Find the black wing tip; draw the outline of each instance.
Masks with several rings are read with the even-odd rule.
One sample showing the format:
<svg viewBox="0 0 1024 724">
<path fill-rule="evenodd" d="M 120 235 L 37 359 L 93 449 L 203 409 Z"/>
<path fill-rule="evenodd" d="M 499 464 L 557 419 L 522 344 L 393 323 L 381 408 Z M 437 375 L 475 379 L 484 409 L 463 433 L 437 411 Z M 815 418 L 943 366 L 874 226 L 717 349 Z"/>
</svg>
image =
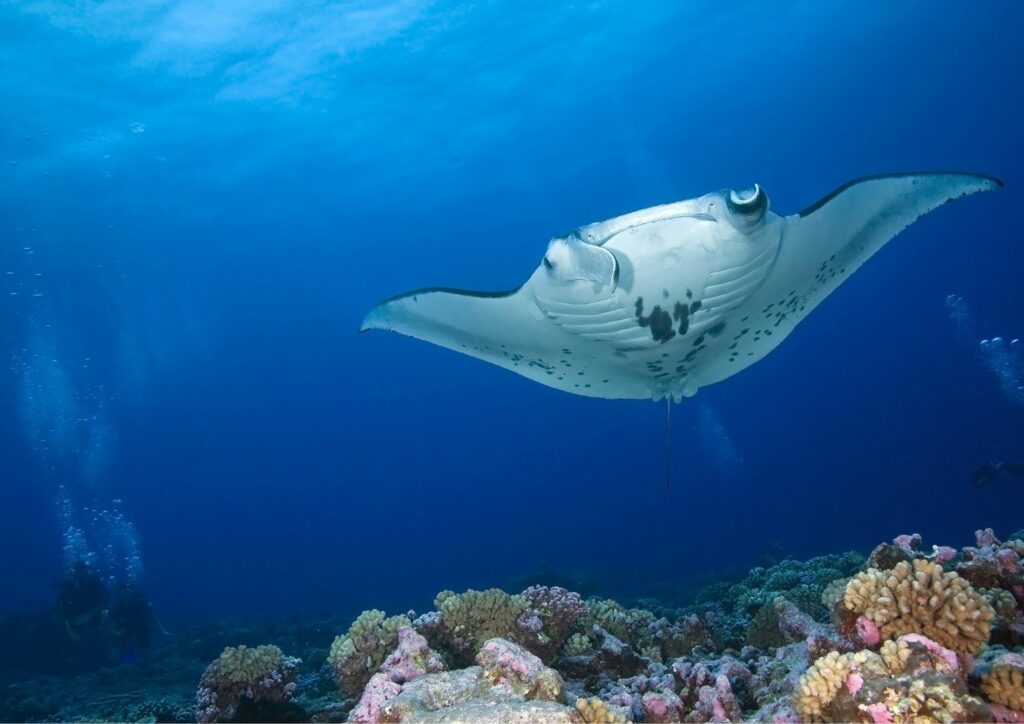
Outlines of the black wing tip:
<svg viewBox="0 0 1024 724">
<path fill-rule="evenodd" d="M 385 328 L 370 321 L 372 316 L 385 305 L 398 301 L 432 293 L 442 293 L 477 298 L 493 299 L 509 297 L 518 292 L 521 287 L 509 290 L 492 292 L 471 290 L 449 287 L 426 287 L 395 295 L 383 300 L 370 311 L 363 320 L 358 331 L 362 333 Z"/>
<path fill-rule="evenodd" d="M 479 298 L 502 298 L 511 296 L 519 291 L 520 287 L 508 290 L 491 292 L 492 291 L 480 291 L 449 287 L 425 287 L 392 296 L 381 301 L 378 306 L 404 299 L 421 295 L 433 293 L 444 293 Z"/>
<path fill-rule="evenodd" d="M 963 176 L 972 177 L 994 183 L 996 188 L 1001 188 L 1005 186 L 1003 180 L 997 177 L 979 173 L 959 171 L 937 170 L 939 171 L 930 171 L 894 172 L 867 175 L 855 178 L 841 185 L 798 213 L 799 217 L 805 217 L 817 210 L 844 191 L 860 183 L 891 178 L 899 178 L 915 176 Z"/>
</svg>

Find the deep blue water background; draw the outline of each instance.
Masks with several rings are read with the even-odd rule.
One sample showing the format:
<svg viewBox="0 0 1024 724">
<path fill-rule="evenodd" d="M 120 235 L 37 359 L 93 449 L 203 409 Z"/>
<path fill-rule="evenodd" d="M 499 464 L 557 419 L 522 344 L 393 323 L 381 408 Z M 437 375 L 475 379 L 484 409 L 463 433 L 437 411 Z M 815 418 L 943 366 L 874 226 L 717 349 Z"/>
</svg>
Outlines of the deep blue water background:
<svg viewBox="0 0 1024 724">
<path fill-rule="evenodd" d="M 136 528 L 146 571 L 142 584 L 168 626 L 230 614 L 258 617 L 319 610 L 426 609 L 438 590 L 504 585 L 541 568 L 594 577 L 623 599 L 756 564 L 773 546 L 800 557 L 877 543 L 916 530 L 930 543 L 968 544 L 979 526 L 1007 533 L 1024 526 L 1024 484 L 1011 478 L 977 491 L 966 482 L 971 469 L 988 458 L 1024 458 L 1024 408 L 1006 399 L 971 345 L 958 343 L 943 300 L 953 292 L 968 300 L 980 335 L 1024 336 L 1022 84 L 1024 5 L 1016 2 L 581 3 L 554 9 L 547 3 L 257 3 L 113 0 L 102 4 L 6 3 L 0 6 L 0 339 L 5 362 L 0 382 L 0 611 L 50 606 L 62 563 L 56 490 L 62 483 L 76 506 L 119 507 Z M 850 178 L 873 172 L 957 168 L 1000 176 L 1007 188 L 943 208 L 911 227 L 844 285 L 764 361 L 674 408 L 672 490 L 663 486 L 662 404 L 575 398 L 463 356 L 395 335 L 356 333 L 363 314 L 383 296 L 430 284 L 497 290 L 518 285 L 536 266 L 549 238 L 577 225 L 726 187 L 761 183 L 779 213 L 794 213 Z M 708 406 L 742 459 L 741 468 L 715 465 L 715 437 L 698 432 L 700 405 Z M 57 446 L 51 423 L 69 419 L 72 434 Z"/>
</svg>

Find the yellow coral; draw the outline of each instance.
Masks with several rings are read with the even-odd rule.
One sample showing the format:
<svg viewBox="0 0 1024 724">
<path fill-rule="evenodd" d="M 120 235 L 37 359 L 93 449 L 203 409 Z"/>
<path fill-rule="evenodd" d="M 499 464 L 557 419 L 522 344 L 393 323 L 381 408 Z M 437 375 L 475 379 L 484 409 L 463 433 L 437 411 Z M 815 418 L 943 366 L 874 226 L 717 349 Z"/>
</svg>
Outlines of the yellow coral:
<svg viewBox="0 0 1024 724">
<path fill-rule="evenodd" d="M 821 594 L 821 603 L 830 611 L 833 609 L 837 602 L 843 599 L 845 589 L 851 578 L 846 577 L 832 581 L 826 585 Z"/>
<path fill-rule="evenodd" d="M 920 678 L 915 673 L 924 662 L 920 660 L 910 665 L 910 659 L 915 650 L 920 653 L 928 652 L 926 645 L 901 639 L 885 641 L 878 653 L 868 650 L 843 654 L 832 652 L 817 659 L 797 683 L 793 699 L 794 708 L 804 721 L 816 722 L 827 721 L 837 716 L 834 701 L 844 687 L 855 683 L 850 674 L 857 674 L 860 680 L 848 690 L 851 697 L 869 680 L 883 685 L 875 689 L 876 700 L 857 704 L 866 721 L 875 720 L 881 713 L 874 708 L 882 705 L 891 722 L 942 722 L 963 721 L 967 715 L 965 704 L 976 706 L 979 700 L 959 695 L 942 678 Z M 929 652 L 928 670 L 955 677 L 944 657 Z M 838 705 L 847 718 L 851 715 L 847 707 L 852 703 L 848 700 Z"/>
<path fill-rule="evenodd" d="M 218 659 L 220 673 L 233 683 L 241 683 L 254 682 L 275 671 L 282 667 L 284 660 L 283 652 L 276 646 L 270 645 L 264 645 L 253 648 L 243 645 L 236 647 L 226 647 Z"/>
<path fill-rule="evenodd" d="M 883 643 L 879 652 L 886 667 L 890 672 L 897 674 L 905 669 L 908 660 L 911 654 L 911 648 L 902 639 L 897 641 L 889 640 Z"/>
<path fill-rule="evenodd" d="M 625 714 L 621 708 L 607 705 L 604 701 L 597 697 L 577 699 L 575 707 L 586 724 L 625 724 L 628 720 Z"/>
<path fill-rule="evenodd" d="M 989 700 L 1017 711 L 1024 710 L 1024 657 L 1018 654 L 1005 654 L 994 661 L 990 670 L 981 677 L 981 689 Z"/>
<path fill-rule="evenodd" d="M 886 689 L 882 700 L 889 720 L 896 722 L 911 722 L 925 724 L 965 721 L 966 710 L 958 697 L 945 683 L 928 683 L 921 679 L 912 680 L 904 691 L 893 688 Z M 865 713 L 865 721 L 875 721 L 879 712 L 871 712 L 868 705 L 862 705 L 858 708 Z"/>
<path fill-rule="evenodd" d="M 819 722 L 826 719 L 825 713 L 828 707 L 845 684 L 850 673 L 854 670 L 863 675 L 874 677 L 883 677 L 902 672 L 909 650 L 901 656 L 897 642 L 886 642 L 892 644 L 887 653 L 884 646 L 882 656 L 869 650 L 843 654 L 832 652 L 818 658 L 798 681 L 794 695 L 794 708 L 805 721 Z M 898 643 L 906 649 L 906 644 L 902 641 Z M 888 665 L 891 660 L 894 666 Z"/>
<path fill-rule="evenodd" d="M 362 612 L 353 623 L 346 634 L 336 637 L 331 646 L 328 661 L 334 670 L 336 678 L 344 691 L 351 695 L 358 694 L 365 682 L 380 666 L 396 645 L 398 629 L 412 624 L 407 616 L 394 616 L 387 619 L 383 611 L 373 609 Z"/>
<path fill-rule="evenodd" d="M 1005 627 L 1010 628 L 1017 623 L 1019 616 L 1016 600 L 1011 592 L 999 588 L 979 588 L 978 591 L 985 599 L 993 609 L 995 613 L 995 621 Z"/>
<path fill-rule="evenodd" d="M 940 565 L 924 560 L 915 560 L 912 565 L 904 560 L 889 572 L 871 568 L 849 580 L 844 593 L 844 605 L 848 610 L 867 617 L 877 625 L 884 639 L 891 639 L 909 633 L 921 633 L 955 652 L 977 654 L 988 640 L 994 611 L 982 596 L 974 590 L 968 582 L 955 573 L 945 573 Z"/>
<path fill-rule="evenodd" d="M 490 589 L 483 591 L 469 590 L 462 594 L 456 594 L 450 591 L 442 591 L 435 599 L 435 604 L 441 615 L 442 624 L 454 636 L 471 642 L 476 649 L 489 639 L 498 637 L 515 640 L 515 624 L 517 617 L 527 609 L 527 604 L 522 596 L 509 594 L 499 589 Z"/>
<path fill-rule="evenodd" d="M 595 599 L 587 600 L 587 608 L 594 621 L 611 634 L 622 641 L 642 650 L 651 647 L 653 640 L 653 636 L 650 630 L 650 625 L 656 619 L 651 612 L 641 609 L 628 609 L 611 599 Z"/>
<path fill-rule="evenodd" d="M 573 633 L 568 639 L 564 645 L 562 650 L 562 654 L 567 657 L 584 655 L 590 652 L 593 648 L 589 638 L 585 635 L 581 633 Z"/>
<path fill-rule="evenodd" d="M 825 710 L 844 684 L 852 666 L 853 658 L 851 654 L 841 654 L 837 652 L 831 652 L 816 660 L 808 669 L 798 682 L 794 697 L 794 708 L 803 720 L 812 722 L 823 721 Z"/>
</svg>

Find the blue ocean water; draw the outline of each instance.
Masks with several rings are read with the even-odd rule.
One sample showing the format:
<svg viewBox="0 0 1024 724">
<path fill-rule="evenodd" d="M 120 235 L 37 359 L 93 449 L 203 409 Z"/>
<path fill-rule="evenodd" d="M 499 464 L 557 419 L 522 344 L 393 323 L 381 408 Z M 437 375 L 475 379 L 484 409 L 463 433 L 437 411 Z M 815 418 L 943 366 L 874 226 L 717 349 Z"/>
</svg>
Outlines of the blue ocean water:
<svg viewBox="0 0 1024 724">
<path fill-rule="evenodd" d="M 253 618 L 322 611 L 423 609 L 440 589 L 511 587 L 544 576 L 574 578 L 624 598 L 663 595 L 759 564 L 767 553 L 801 557 L 873 545 L 900 533 L 921 532 L 930 543 L 969 544 L 975 528 L 1020 529 L 1024 484 L 1011 476 L 972 488 L 970 472 L 987 460 L 1024 460 L 1020 353 L 1008 347 L 1024 330 L 1024 260 L 1020 219 L 1024 139 L 1021 133 L 1024 9 L 1020 3 L 660 3 L 230 2 L 159 0 L 65 3 L 42 0 L 0 6 L 0 340 L 6 365 L 0 373 L 0 613 L 49 608 L 69 556 L 89 556 L 114 578 L 135 580 L 171 629 L 230 615 Z M 910 227 L 837 291 L 765 360 L 674 408 L 671 432 L 672 488 L 664 486 L 664 404 L 573 397 L 469 358 L 397 335 L 357 333 L 363 315 L 381 299 L 420 286 L 510 289 L 533 272 L 549 239 L 577 225 L 723 188 L 761 184 L 779 213 L 794 213 L 852 178 L 873 173 L 933 169 L 969 170 L 1005 179 L 1006 188 L 942 208 Z M 1003 338 L 1001 357 L 980 341 Z"/>
</svg>

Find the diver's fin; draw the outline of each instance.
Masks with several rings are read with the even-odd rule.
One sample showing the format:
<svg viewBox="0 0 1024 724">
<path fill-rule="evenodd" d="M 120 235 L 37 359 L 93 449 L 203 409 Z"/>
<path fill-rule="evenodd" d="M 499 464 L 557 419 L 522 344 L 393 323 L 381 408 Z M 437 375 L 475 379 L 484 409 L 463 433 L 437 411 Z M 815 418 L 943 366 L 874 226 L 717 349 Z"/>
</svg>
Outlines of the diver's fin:
<svg viewBox="0 0 1024 724">
<path fill-rule="evenodd" d="M 1015 476 L 1024 476 L 1024 463 L 1020 462 L 1004 462 L 1002 465 L 1002 469 Z"/>
<path fill-rule="evenodd" d="M 175 635 L 165 629 L 162 623 L 158 617 L 154 615 L 153 618 L 159 631 L 166 636 L 172 636 Z"/>
</svg>

